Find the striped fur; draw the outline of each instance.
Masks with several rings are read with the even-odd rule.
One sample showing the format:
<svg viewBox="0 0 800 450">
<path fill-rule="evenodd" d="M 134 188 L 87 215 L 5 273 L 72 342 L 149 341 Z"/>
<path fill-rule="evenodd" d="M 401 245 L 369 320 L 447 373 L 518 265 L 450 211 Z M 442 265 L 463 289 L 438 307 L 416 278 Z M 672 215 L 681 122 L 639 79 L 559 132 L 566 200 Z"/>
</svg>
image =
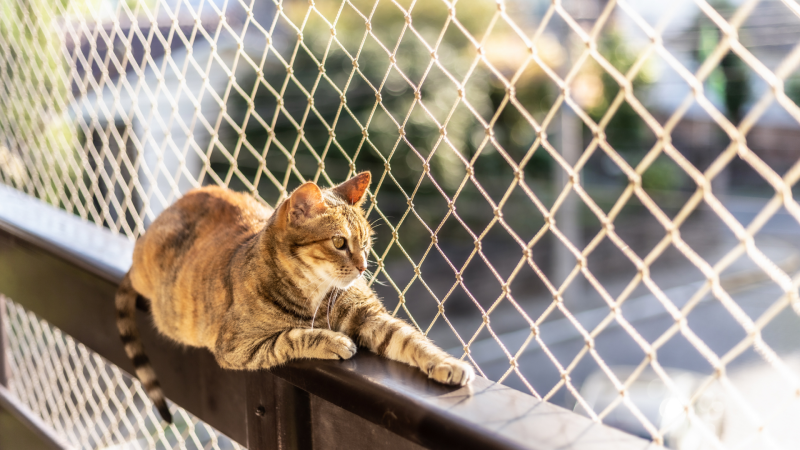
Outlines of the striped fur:
<svg viewBox="0 0 800 450">
<path fill-rule="evenodd" d="M 117 325 L 126 353 L 133 363 L 135 371 L 147 394 L 156 406 L 163 419 L 168 423 L 172 423 L 172 417 L 167 405 L 165 397 L 148 358 L 145 353 L 139 335 L 135 315 L 136 300 L 138 295 L 131 285 L 130 275 L 126 274 L 116 294 L 115 302 L 117 313 Z"/>
<path fill-rule="evenodd" d="M 378 354 L 415 366 L 437 381 L 464 386 L 475 376 L 471 366 L 446 354 L 420 332 L 400 319 L 391 317 L 363 278 L 372 232 L 361 207 L 371 177 L 367 171 L 334 188 L 321 190 L 313 183 L 305 183 L 273 211 L 251 197 L 218 187 L 207 187 L 191 191 L 162 213 L 136 243 L 132 266 L 117 295 L 118 325 L 129 356 L 135 361 L 137 373 L 166 420 L 164 397 L 137 338 L 133 310 L 137 294 L 149 299 L 154 322 L 158 331 L 180 344 L 209 348 L 223 368 L 252 370 L 267 368 L 298 358 L 347 359 L 357 352 L 356 343 Z"/>
</svg>

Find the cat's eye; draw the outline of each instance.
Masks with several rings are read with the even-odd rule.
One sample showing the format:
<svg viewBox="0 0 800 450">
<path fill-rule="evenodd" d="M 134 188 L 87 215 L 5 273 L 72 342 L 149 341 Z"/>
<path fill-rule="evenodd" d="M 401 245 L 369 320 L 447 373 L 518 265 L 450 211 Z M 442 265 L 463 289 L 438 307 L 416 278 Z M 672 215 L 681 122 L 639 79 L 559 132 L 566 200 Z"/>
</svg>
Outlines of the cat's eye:
<svg viewBox="0 0 800 450">
<path fill-rule="evenodd" d="M 339 236 L 335 236 L 332 238 L 332 242 L 335 248 L 340 250 L 344 249 L 346 244 L 346 240 L 343 237 Z"/>
</svg>

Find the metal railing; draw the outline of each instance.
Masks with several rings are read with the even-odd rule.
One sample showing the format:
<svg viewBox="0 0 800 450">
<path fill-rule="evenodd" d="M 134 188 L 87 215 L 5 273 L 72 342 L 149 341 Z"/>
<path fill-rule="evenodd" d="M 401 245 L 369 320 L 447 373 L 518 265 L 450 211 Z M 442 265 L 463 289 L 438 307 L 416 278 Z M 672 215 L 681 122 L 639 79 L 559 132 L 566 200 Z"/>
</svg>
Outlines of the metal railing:
<svg viewBox="0 0 800 450">
<path fill-rule="evenodd" d="M 790 239 L 800 220 L 793 190 L 800 175 L 800 157 L 768 140 L 790 142 L 800 122 L 795 72 L 800 64 L 800 46 L 794 33 L 800 9 L 792 0 L 746 0 L 735 6 L 698 0 L 660 6 L 625 0 L 533 3 L 495 1 L 285 2 L 152 0 L 108 2 L 76 1 L 11 3 L 0 17 L 0 103 L 0 181 L 134 240 L 159 213 L 188 189 L 211 183 L 246 191 L 274 206 L 303 180 L 331 186 L 364 169 L 373 171 L 367 215 L 378 221 L 374 285 L 394 314 L 405 318 L 490 379 L 580 411 L 596 421 L 622 426 L 660 443 L 727 448 L 731 442 L 778 446 L 786 442 L 780 418 L 795 411 L 800 380 L 786 336 L 771 331 L 800 314 L 796 252 Z M 746 370 L 758 360 L 789 397 L 779 410 L 762 407 L 753 391 Z M 654 414 L 641 393 L 641 385 L 654 382 L 663 390 Z M 722 430 L 712 404 L 720 403 L 733 426 Z M 783 220 L 779 234 L 765 229 Z M 727 331 L 716 338 L 714 320 Z"/>
</svg>

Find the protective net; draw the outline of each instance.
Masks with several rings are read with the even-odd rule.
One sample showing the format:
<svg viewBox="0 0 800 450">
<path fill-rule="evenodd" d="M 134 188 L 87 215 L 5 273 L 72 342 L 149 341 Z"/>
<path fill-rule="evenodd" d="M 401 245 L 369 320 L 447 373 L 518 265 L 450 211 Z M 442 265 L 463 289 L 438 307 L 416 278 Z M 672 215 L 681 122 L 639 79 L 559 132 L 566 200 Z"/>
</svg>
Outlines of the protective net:
<svg viewBox="0 0 800 450">
<path fill-rule="evenodd" d="M 441 0 L 258 2 L 241 0 L 7 1 L 0 16 L 0 181 L 135 240 L 163 209 L 190 188 L 215 183 L 248 193 L 274 206 L 304 180 L 330 187 L 365 169 L 374 175 L 366 208 L 376 227 L 373 286 L 394 314 L 409 320 L 453 354 L 471 362 L 483 376 L 675 448 L 791 447 L 800 437 L 790 423 L 800 415 L 800 375 L 794 349 L 800 329 L 798 291 L 800 208 L 792 196 L 800 174 L 800 159 L 792 148 L 800 137 L 800 7 L 793 0 L 689 1 L 588 0 L 540 2 Z M 136 402 L 140 391 L 117 371 L 84 354 L 95 375 L 81 378 L 98 394 L 88 412 L 75 405 L 63 413 L 74 421 L 117 421 L 119 397 L 99 397 L 110 385 Z M 72 374 L 15 389 L 30 404 L 38 406 L 58 382 L 77 383 Z M 59 417 L 54 423 L 79 442 L 92 446 L 118 435 L 76 428 Z M 54 350 L 58 360 L 80 346 L 51 331 L 56 346 L 18 337 L 17 345 Z M 121 421 L 148 429 L 148 420 L 122 416 Z M 28 318 L 12 305 L 13 317 Z"/>
<path fill-rule="evenodd" d="M 139 381 L 62 332 L 10 300 L 5 298 L 7 318 L 5 326 L 9 343 L 10 391 L 76 448 L 157 449 L 241 449 L 239 445 L 181 408 L 172 405 L 174 424 L 165 427 Z"/>
</svg>

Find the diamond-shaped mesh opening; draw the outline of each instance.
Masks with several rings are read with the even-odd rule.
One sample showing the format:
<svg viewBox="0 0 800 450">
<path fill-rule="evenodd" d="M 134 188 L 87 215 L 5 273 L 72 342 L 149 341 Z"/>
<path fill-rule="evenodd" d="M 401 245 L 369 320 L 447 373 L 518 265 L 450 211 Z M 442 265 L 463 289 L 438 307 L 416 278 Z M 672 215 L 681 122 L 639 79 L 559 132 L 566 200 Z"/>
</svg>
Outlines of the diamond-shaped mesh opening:
<svg viewBox="0 0 800 450">
<path fill-rule="evenodd" d="M 589 159 L 584 170 L 581 172 L 586 183 L 590 183 L 594 188 L 586 194 L 603 210 L 607 212 L 611 211 L 617 201 L 629 185 L 628 178 L 623 170 L 607 153 L 600 151 L 596 151 Z"/>
<path fill-rule="evenodd" d="M 549 32 L 540 36 L 534 48 L 540 56 L 539 60 L 529 60 L 516 77 L 514 102 L 526 111 L 527 115 L 535 121 L 534 123 L 541 124 L 555 101 L 560 90 L 559 85 L 549 77 L 548 73 L 559 68 L 564 62 L 563 50 L 556 42 L 556 37 Z"/>
</svg>

